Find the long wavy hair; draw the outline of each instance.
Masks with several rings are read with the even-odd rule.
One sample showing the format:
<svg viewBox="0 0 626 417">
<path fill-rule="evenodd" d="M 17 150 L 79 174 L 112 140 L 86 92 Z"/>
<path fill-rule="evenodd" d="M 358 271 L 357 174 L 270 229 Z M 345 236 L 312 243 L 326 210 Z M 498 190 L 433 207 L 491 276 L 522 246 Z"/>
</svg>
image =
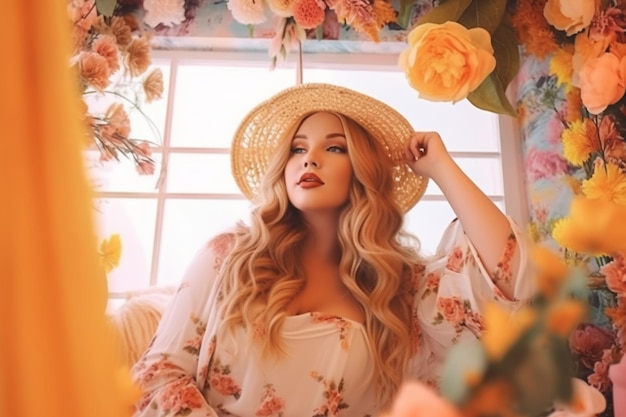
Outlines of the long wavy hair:
<svg viewBox="0 0 626 417">
<path fill-rule="evenodd" d="M 354 172 L 348 200 L 340 216 L 338 235 L 341 251 L 339 270 L 341 281 L 360 305 L 365 317 L 365 328 L 375 359 L 373 377 L 378 400 L 383 407 L 389 404 L 401 383 L 411 353 L 412 301 L 411 296 L 412 268 L 424 261 L 418 255 L 420 241 L 403 230 L 403 213 L 393 199 L 392 164 L 381 145 L 356 122 L 338 113 L 346 135 L 348 153 Z M 237 326 L 244 326 L 263 355 L 279 355 L 284 353 L 281 341 L 281 327 L 287 315 L 287 307 L 305 284 L 301 267 L 296 260 L 307 235 L 307 225 L 302 221 L 299 211 L 289 202 L 284 177 L 284 169 L 290 156 L 291 140 L 304 119 L 306 114 L 286 134 L 268 168 L 252 211 L 249 225 L 239 224 L 235 231 L 233 247 L 221 270 L 221 312 L 224 322 L 219 332 L 233 332 Z M 414 242 L 410 247 L 403 244 L 407 237 Z"/>
</svg>

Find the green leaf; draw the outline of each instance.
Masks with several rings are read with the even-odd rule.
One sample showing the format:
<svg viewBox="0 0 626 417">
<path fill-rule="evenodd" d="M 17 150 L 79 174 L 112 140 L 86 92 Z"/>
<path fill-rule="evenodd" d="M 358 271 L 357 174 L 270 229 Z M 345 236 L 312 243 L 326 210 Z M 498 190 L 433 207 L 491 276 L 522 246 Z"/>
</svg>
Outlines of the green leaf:
<svg viewBox="0 0 626 417">
<path fill-rule="evenodd" d="M 461 404 L 466 400 L 472 389 L 468 384 L 468 376 L 480 376 L 484 375 L 488 365 L 488 359 L 485 351 L 480 341 L 476 340 L 475 341 L 462 343 L 453 345 L 447 353 L 442 372 L 441 391 L 443 396 L 455 404 Z"/>
<path fill-rule="evenodd" d="M 100 14 L 104 16 L 109 17 L 113 16 L 114 11 L 117 4 L 117 0 L 96 0 L 95 3 L 98 14 Z"/>
<path fill-rule="evenodd" d="M 320 24 L 320 25 L 316 27 L 315 32 L 316 40 L 322 40 L 323 38 L 323 24 Z"/>
<path fill-rule="evenodd" d="M 465 10 L 463 14 L 458 20 L 458 22 L 468 28 L 481 27 L 485 29 L 490 33 L 493 33 L 500 23 L 506 9 L 507 0 L 473 0 L 469 6 Z"/>
<path fill-rule="evenodd" d="M 400 0 L 400 4 L 398 14 L 396 21 L 401 28 L 407 29 L 409 25 L 410 21 L 412 8 L 416 1 L 417 0 Z"/>
<path fill-rule="evenodd" d="M 506 96 L 505 91 L 500 81 L 494 71 L 476 88 L 476 89 L 469 94 L 467 98 L 472 104 L 478 108 L 495 113 L 508 115 L 514 117 L 518 115 Z"/>
<path fill-rule="evenodd" d="M 495 30 L 491 38 L 494 51 L 494 56 L 496 59 L 496 65 L 495 72 L 502 85 L 505 89 L 517 74 L 520 66 L 520 55 L 515 30 L 508 21 L 503 20 Z"/>
<path fill-rule="evenodd" d="M 472 0 L 446 0 L 445 2 L 442 0 L 439 4 L 421 17 L 418 19 L 417 25 L 424 23 L 430 23 L 441 24 L 447 21 L 457 21 L 470 4 Z"/>
</svg>

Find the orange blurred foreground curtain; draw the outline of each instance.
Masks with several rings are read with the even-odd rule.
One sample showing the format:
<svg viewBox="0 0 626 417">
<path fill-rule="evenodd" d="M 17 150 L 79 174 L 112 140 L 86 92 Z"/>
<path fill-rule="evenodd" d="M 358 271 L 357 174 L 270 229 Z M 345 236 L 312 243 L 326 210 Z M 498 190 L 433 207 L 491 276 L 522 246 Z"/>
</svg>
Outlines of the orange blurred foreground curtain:
<svg viewBox="0 0 626 417">
<path fill-rule="evenodd" d="M 0 417 L 120 417 L 129 415 L 129 389 L 123 389 L 122 380 L 130 384 L 127 372 L 120 375 L 105 315 L 106 284 L 97 264 L 91 196 L 82 162 L 81 151 L 84 135 L 78 109 L 79 96 L 69 67 L 70 31 L 64 0 L 24 1 L 11 0 L 2 3 L 0 33 L 0 279 Z"/>
</svg>

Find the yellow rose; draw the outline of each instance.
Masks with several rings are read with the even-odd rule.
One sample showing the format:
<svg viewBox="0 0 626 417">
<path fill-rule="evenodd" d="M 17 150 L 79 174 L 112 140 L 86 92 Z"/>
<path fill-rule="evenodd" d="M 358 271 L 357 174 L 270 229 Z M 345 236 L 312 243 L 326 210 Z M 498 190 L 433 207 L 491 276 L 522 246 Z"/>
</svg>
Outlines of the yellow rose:
<svg viewBox="0 0 626 417">
<path fill-rule="evenodd" d="M 491 43 L 490 35 L 486 30 L 479 28 L 468 29 L 456 22 L 449 21 L 442 24 L 425 23 L 418 26 L 409 33 L 408 38 L 409 47 L 400 53 L 398 64 L 405 72 L 411 87 L 418 91 L 420 97 L 432 101 L 449 101 L 456 102 L 465 98 L 471 92 L 476 89 L 493 70 L 496 64 Z"/>
<path fill-rule="evenodd" d="M 595 1 L 589 0 L 548 0 L 544 7 L 544 16 L 551 25 L 560 30 L 565 30 L 568 37 L 588 27 L 595 13 Z"/>
</svg>

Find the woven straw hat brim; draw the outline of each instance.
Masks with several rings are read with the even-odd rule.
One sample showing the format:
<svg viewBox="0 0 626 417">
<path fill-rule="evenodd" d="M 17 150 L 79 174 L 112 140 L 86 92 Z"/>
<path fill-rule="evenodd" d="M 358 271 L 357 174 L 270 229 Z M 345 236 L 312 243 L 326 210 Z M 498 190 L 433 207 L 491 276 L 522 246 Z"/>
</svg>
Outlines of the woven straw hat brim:
<svg viewBox="0 0 626 417">
<path fill-rule="evenodd" d="M 234 135 L 231 151 L 231 163 L 233 176 L 242 193 L 250 200 L 257 194 L 259 185 L 279 141 L 292 126 L 304 115 L 320 111 L 326 111 L 340 113 L 354 120 L 367 130 L 383 146 L 394 165 L 394 198 L 401 209 L 405 212 L 412 208 L 423 195 L 427 185 L 427 178 L 415 175 L 405 163 L 405 144 L 415 132 L 410 123 L 397 111 L 379 100 L 347 88 L 326 84 L 310 83 L 296 86 L 284 90 L 253 108 L 241 122 Z"/>
</svg>

